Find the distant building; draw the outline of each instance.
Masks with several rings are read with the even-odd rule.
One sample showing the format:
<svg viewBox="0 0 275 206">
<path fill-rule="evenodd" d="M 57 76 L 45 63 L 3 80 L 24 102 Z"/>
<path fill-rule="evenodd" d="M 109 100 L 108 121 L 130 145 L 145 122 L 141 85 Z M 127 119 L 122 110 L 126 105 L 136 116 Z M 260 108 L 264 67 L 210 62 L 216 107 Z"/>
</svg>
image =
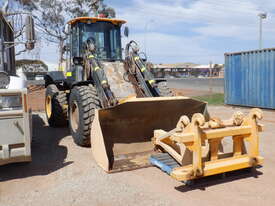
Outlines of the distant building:
<svg viewBox="0 0 275 206">
<path fill-rule="evenodd" d="M 224 65 L 220 64 L 213 64 L 212 67 L 212 72 L 210 66 L 211 65 L 203 65 L 191 63 L 178 63 L 176 64 L 154 64 L 151 69 L 152 73 L 154 74 L 156 78 L 173 78 L 194 77 L 208 77 L 212 75 L 213 76 L 221 76 L 222 70 L 223 72 Z"/>
<path fill-rule="evenodd" d="M 43 61 L 39 60 L 34 60 L 22 59 L 16 61 L 16 73 L 20 76 L 24 75 L 23 76 L 27 79 L 25 80 L 38 80 L 43 79 L 43 76 L 47 74 L 48 70 L 48 67 Z"/>
</svg>

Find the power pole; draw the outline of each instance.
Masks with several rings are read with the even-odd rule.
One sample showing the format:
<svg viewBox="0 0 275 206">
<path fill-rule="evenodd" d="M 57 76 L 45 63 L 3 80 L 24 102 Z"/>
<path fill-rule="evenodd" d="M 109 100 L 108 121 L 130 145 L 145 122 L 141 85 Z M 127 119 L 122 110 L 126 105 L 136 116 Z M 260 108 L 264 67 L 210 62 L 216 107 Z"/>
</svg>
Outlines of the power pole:
<svg viewBox="0 0 275 206">
<path fill-rule="evenodd" d="M 213 65 L 211 60 L 209 64 L 210 68 L 210 73 L 209 82 L 209 86 L 210 94 L 214 93 L 213 92 L 213 82 L 212 78 L 213 74 L 213 68 L 212 67 Z"/>
<path fill-rule="evenodd" d="M 267 13 L 260 13 L 258 14 L 259 18 L 259 49 L 262 49 L 262 27 L 263 19 L 266 19 L 267 17 Z"/>
</svg>

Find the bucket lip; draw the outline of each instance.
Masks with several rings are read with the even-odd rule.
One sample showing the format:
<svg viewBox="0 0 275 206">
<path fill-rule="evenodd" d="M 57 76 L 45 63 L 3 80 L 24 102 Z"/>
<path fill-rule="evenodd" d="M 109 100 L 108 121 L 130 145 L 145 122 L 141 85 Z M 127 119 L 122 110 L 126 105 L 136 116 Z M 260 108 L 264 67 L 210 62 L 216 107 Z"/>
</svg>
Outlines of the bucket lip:
<svg viewBox="0 0 275 206">
<path fill-rule="evenodd" d="M 125 104 L 131 102 L 151 102 L 166 101 L 183 100 L 192 99 L 192 98 L 184 96 L 165 97 L 144 97 L 138 98 L 134 96 L 135 97 L 130 97 L 126 98 L 117 105 L 111 107 L 111 108 L 115 107 L 119 105 Z"/>
<path fill-rule="evenodd" d="M 122 104 L 129 102 L 144 102 L 151 101 L 149 102 L 156 101 L 163 101 L 168 100 L 166 101 L 178 100 L 182 100 L 191 99 L 190 97 L 182 96 L 177 96 L 173 97 L 151 97 L 135 98 L 130 98 L 128 99 L 124 102 Z"/>
<path fill-rule="evenodd" d="M 206 105 L 207 107 L 208 103 L 207 102 L 194 99 L 190 97 L 184 96 L 174 96 L 172 97 L 141 97 L 143 98 L 131 97 L 127 98 L 123 101 L 117 105 L 106 108 L 100 108 L 95 110 L 97 111 L 108 110 L 114 108 L 119 107 L 117 106 L 123 105 L 128 103 L 141 102 L 153 102 L 170 101 L 187 100 L 192 100 L 198 102 L 199 102 Z"/>
</svg>

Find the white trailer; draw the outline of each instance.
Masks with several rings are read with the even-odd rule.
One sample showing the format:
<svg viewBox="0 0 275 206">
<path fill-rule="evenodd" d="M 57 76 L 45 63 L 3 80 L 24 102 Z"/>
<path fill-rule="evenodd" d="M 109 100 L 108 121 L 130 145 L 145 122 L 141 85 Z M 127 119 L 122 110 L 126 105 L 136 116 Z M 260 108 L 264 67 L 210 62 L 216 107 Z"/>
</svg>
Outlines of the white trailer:
<svg viewBox="0 0 275 206">
<path fill-rule="evenodd" d="M 31 110 L 28 106 L 27 90 L 25 89 L 16 90 L 12 89 L 0 89 L 0 165 L 18 162 L 27 162 L 31 161 L 31 151 L 32 129 L 32 115 Z"/>
<path fill-rule="evenodd" d="M 5 6 L 0 12 L 0 165 L 18 162 L 27 162 L 31 161 L 31 152 L 32 130 L 32 113 L 28 103 L 28 97 L 25 79 L 16 75 L 15 62 L 15 47 L 16 43 L 23 43 L 21 42 L 15 42 L 14 37 L 14 30 L 11 22 L 7 21 L 6 17 L 7 11 Z M 27 16 L 26 20 L 25 29 L 27 40 L 25 44 L 27 50 L 31 50 L 34 46 L 34 27 L 32 16 Z"/>
</svg>

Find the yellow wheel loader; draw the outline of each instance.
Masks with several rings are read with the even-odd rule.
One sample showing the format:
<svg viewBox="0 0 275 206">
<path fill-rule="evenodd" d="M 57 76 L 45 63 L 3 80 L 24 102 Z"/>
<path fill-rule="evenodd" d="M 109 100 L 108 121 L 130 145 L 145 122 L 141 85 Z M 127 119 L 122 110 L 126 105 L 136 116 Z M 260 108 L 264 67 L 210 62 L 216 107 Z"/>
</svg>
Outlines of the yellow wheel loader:
<svg viewBox="0 0 275 206">
<path fill-rule="evenodd" d="M 157 146 L 151 141 L 155 130 L 161 129 L 168 132 L 173 129 L 181 117 L 185 116 L 191 119 L 194 114 L 198 113 L 204 116 L 208 121 L 207 108 L 207 103 L 199 101 L 186 97 L 174 97 L 164 81 L 156 81 L 147 68 L 146 57 L 139 52 L 139 48 L 136 42 L 132 41 L 125 46 L 125 59 L 122 58 L 121 35 L 121 26 L 127 22 L 123 20 L 93 17 L 79 17 L 68 22 L 68 43 L 64 50 L 66 54 L 66 67 L 64 71 L 50 73 L 45 77 L 46 87 L 46 114 L 50 127 L 64 126 L 68 124 L 75 143 L 81 146 L 91 146 L 94 158 L 99 165 L 107 172 L 114 172 L 151 166 L 149 159 L 151 155 L 157 153 Z"/>
</svg>

